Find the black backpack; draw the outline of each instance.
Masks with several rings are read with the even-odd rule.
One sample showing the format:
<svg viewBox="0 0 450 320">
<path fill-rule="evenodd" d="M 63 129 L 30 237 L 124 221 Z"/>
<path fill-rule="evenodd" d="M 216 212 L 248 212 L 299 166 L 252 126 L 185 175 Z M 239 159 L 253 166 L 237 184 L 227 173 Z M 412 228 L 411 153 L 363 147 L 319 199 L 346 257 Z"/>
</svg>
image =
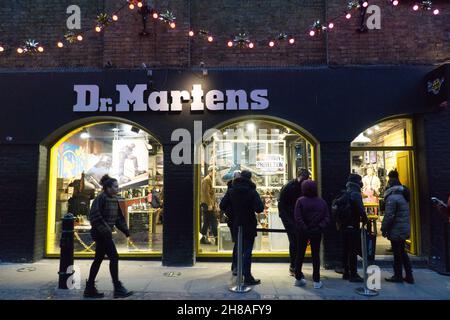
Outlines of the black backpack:
<svg viewBox="0 0 450 320">
<path fill-rule="evenodd" d="M 339 227 L 344 227 L 349 225 L 351 220 L 352 214 L 352 208 L 350 196 L 350 193 L 346 191 L 342 191 L 340 195 L 333 200 L 331 208 L 332 215 L 335 221 Z"/>
</svg>

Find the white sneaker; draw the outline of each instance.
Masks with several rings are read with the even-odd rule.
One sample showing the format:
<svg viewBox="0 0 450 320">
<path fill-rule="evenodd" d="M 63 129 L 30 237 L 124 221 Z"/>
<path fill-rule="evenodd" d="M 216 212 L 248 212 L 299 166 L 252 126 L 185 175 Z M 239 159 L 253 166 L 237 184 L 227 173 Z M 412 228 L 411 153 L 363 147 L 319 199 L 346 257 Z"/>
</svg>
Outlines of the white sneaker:
<svg viewBox="0 0 450 320">
<path fill-rule="evenodd" d="M 320 281 L 318 282 L 314 282 L 313 285 L 314 289 L 319 289 L 323 287 L 323 283 Z"/>
<path fill-rule="evenodd" d="M 306 285 L 306 281 L 303 277 L 301 280 L 295 280 L 295 284 L 294 285 L 298 287 L 302 287 Z"/>
</svg>

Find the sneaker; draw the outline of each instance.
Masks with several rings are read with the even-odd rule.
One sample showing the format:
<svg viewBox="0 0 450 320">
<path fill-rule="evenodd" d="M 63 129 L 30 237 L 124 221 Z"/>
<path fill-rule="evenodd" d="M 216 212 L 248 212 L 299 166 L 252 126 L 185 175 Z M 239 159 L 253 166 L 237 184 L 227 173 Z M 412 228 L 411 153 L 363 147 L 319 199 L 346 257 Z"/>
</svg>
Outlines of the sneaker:
<svg viewBox="0 0 450 320">
<path fill-rule="evenodd" d="M 114 286 L 114 298 L 123 298 L 128 297 L 134 294 L 132 291 L 128 291 L 122 284 L 120 281 L 118 284 Z"/>
<path fill-rule="evenodd" d="M 340 274 L 344 274 L 344 268 L 338 267 L 337 266 L 334 270 L 336 273 Z"/>
<path fill-rule="evenodd" d="M 395 276 L 393 276 L 389 278 L 385 278 L 385 281 L 395 283 L 401 283 L 403 282 L 403 278 Z"/>
<path fill-rule="evenodd" d="M 201 244 L 211 244 L 211 242 L 204 236 L 203 236 L 200 241 Z"/>
<path fill-rule="evenodd" d="M 86 285 L 83 296 L 86 298 L 95 298 L 93 299 L 103 298 L 104 296 L 104 294 L 97 291 L 96 286 L 95 288 L 95 283 L 91 284 L 86 281 Z"/>
<path fill-rule="evenodd" d="M 323 287 L 323 283 L 320 281 L 318 282 L 314 282 L 313 285 L 314 289 L 319 289 Z"/>
<path fill-rule="evenodd" d="M 307 283 L 305 279 L 303 278 L 299 280 L 295 280 L 294 286 L 295 285 L 297 287 L 301 287 L 306 286 L 306 282 Z"/>
<path fill-rule="evenodd" d="M 357 274 L 353 276 L 350 276 L 349 280 L 350 282 L 359 283 L 363 283 L 364 281 L 364 279 Z"/>
<path fill-rule="evenodd" d="M 256 279 L 252 276 L 248 278 L 245 278 L 244 281 L 244 285 L 250 286 L 251 285 L 258 285 L 262 282 L 261 281 L 260 279 Z"/>
<path fill-rule="evenodd" d="M 414 279 L 412 275 L 408 275 L 410 276 L 406 276 L 403 280 L 407 283 L 409 284 L 413 284 L 415 283 Z"/>
</svg>

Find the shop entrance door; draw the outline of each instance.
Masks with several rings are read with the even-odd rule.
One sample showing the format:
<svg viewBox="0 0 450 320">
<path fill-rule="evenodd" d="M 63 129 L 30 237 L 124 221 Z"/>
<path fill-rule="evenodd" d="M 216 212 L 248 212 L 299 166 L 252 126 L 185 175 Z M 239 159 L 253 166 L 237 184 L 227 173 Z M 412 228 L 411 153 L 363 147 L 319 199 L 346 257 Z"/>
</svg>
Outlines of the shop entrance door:
<svg viewBox="0 0 450 320">
<path fill-rule="evenodd" d="M 399 176 L 400 182 L 410 190 L 411 196 L 410 205 L 411 235 L 410 239 L 406 241 L 408 253 L 414 253 L 417 251 L 415 247 L 417 242 L 412 240 L 417 238 L 417 225 L 415 222 L 417 214 L 416 195 L 415 197 L 416 190 L 413 177 L 413 173 L 411 164 L 412 162 L 412 157 L 409 151 L 397 152 L 397 169 Z"/>
</svg>

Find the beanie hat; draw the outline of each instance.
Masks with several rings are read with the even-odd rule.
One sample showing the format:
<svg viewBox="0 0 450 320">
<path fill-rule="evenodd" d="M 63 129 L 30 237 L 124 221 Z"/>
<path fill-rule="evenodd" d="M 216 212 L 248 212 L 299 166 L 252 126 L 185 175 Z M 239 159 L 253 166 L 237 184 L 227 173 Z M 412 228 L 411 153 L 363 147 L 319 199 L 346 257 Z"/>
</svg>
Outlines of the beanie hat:
<svg viewBox="0 0 450 320">
<path fill-rule="evenodd" d="M 308 170 L 304 168 L 298 168 L 297 171 L 297 177 L 303 177 L 304 179 L 308 179 L 310 175 Z"/>
<path fill-rule="evenodd" d="M 362 177 L 360 175 L 356 174 L 352 174 L 354 173 L 350 174 L 348 178 L 348 182 L 352 182 L 357 184 L 361 184 L 362 182 Z"/>
<path fill-rule="evenodd" d="M 245 179 L 251 180 L 252 174 L 251 172 L 247 170 L 243 170 L 242 172 L 241 170 L 241 177 Z"/>
<path fill-rule="evenodd" d="M 388 177 L 391 179 L 398 179 L 399 177 L 398 171 L 394 170 L 393 170 L 388 173 Z"/>
</svg>

